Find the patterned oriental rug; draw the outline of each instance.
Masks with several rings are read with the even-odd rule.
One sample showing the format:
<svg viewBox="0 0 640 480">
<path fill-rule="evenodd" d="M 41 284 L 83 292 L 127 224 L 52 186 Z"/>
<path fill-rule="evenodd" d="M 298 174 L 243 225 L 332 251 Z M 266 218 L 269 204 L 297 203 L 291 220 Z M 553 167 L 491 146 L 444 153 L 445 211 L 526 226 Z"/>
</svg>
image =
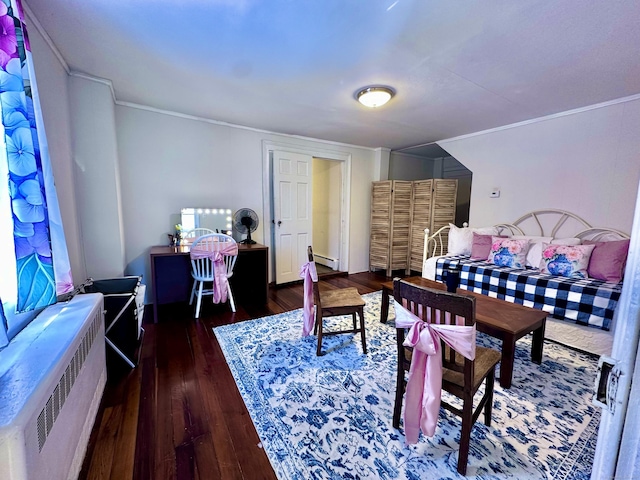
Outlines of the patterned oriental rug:
<svg viewBox="0 0 640 480">
<path fill-rule="evenodd" d="M 392 415 L 395 390 L 396 353 L 392 306 L 387 325 L 379 323 L 381 293 L 364 294 L 368 355 L 363 355 L 359 335 L 341 335 L 324 338 L 323 348 L 327 353 L 321 357 L 315 356 L 316 336 L 301 338 L 302 310 L 219 327 L 214 330 L 273 468 L 280 479 L 463 479 L 456 471 L 461 422 L 459 418 L 442 409 L 434 438 L 421 437 L 417 445 L 405 446 L 403 431 L 392 428 Z M 472 431 L 467 478 L 490 479 L 588 479 L 591 471 L 599 421 L 599 410 L 590 403 L 598 358 L 546 341 L 542 366 L 530 362 L 530 337 L 524 337 L 517 344 L 513 386 L 507 391 L 496 382 L 492 426 L 485 427 L 482 414 Z M 498 348 L 496 340 L 478 333 L 479 343 Z M 338 323 L 351 321 L 349 317 L 333 319 L 336 328 Z"/>
</svg>

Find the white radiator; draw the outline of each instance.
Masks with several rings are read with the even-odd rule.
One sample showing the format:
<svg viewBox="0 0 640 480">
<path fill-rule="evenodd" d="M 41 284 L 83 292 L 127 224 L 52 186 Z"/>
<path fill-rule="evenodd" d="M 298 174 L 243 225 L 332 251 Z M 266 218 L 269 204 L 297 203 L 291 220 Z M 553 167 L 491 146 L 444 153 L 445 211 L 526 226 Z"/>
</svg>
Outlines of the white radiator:
<svg viewBox="0 0 640 480">
<path fill-rule="evenodd" d="M 324 265 L 334 270 L 338 270 L 339 266 L 339 259 L 332 258 L 328 256 L 323 255 L 314 253 L 314 261 L 319 264 Z"/>
<path fill-rule="evenodd" d="M 10 480 L 45 479 L 49 480 L 76 479 L 79 473 L 106 381 L 103 305 L 102 294 L 84 294 L 75 296 L 71 301 L 49 306 L 0 352 L 0 478 Z"/>
</svg>

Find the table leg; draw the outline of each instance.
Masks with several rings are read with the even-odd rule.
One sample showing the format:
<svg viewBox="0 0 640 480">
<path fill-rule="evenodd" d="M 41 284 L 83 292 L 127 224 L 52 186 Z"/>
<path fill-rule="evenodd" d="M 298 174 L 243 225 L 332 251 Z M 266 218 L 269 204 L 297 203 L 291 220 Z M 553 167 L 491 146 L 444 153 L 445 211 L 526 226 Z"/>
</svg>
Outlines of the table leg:
<svg viewBox="0 0 640 480">
<path fill-rule="evenodd" d="M 541 326 L 537 329 L 533 331 L 532 340 L 532 345 L 531 356 L 532 362 L 537 364 L 541 364 L 543 351 L 544 341 L 544 336 L 546 321 L 544 321 Z"/>
<path fill-rule="evenodd" d="M 388 319 L 389 305 L 389 291 L 385 288 L 382 289 L 381 311 L 381 315 L 380 322 L 382 323 L 386 323 Z"/>
<path fill-rule="evenodd" d="M 515 345 L 516 341 L 515 336 L 505 336 L 502 347 L 502 354 L 500 368 L 500 383 L 501 387 L 507 389 L 511 387 L 515 352 Z"/>
</svg>

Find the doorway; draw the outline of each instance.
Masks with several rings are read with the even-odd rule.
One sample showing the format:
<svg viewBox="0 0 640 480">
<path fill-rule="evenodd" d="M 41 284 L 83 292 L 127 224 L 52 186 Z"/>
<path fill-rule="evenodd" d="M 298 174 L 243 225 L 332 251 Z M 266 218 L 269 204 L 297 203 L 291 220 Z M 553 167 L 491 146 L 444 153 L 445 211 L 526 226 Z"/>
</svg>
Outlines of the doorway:
<svg viewBox="0 0 640 480">
<path fill-rule="evenodd" d="M 325 265 L 330 274 L 348 271 L 349 218 L 350 198 L 350 175 L 351 155 L 333 151 L 264 142 L 263 154 L 265 163 L 264 168 L 265 173 L 263 194 L 265 211 L 264 234 L 265 244 L 270 247 L 270 281 L 278 285 L 299 280 L 299 268 L 306 260 L 306 247 L 312 244 L 317 263 L 321 271 Z M 281 175 L 280 165 L 283 159 L 292 159 L 297 166 L 292 169 L 293 177 L 286 178 Z M 305 168 L 299 169 L 297 165 L 304 165 L 308 158 L 310 168 L 308 176 L 297 177 Z M 303 219 L 301 231 L 282 219 L 286 215 L 293 219 L 292 224 Z M 283 197 L 282 192 L 292 192 Z M 310 189 L 304 183 L 311 184 Z"/>
<path fill-rule="evenodd" d="M 327 275 L 339 272 L 340 260 L 341 207 L 342 199 L 342 174 L 343 162 L 314 157 L 312 161 L 313 168 L 312 195 L 312 211 L 313 219 L 312 242 L 316 264 L 319 276 Z"/>
</svg>

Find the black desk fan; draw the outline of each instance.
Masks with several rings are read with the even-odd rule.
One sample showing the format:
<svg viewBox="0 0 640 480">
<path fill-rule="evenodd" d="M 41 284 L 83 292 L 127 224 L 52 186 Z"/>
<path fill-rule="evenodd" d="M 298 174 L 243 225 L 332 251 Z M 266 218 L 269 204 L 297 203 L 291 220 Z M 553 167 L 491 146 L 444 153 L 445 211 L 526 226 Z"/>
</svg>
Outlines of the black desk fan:
<svg viewBox="0 0 640 480">
<path fill-rule="evenodd" d="M 251 233 L 257 229 L 259 222 L 256 212 L 248 208 L 243 208 L 238 210 L 234 214 L 233 221 L 234 227 L 237 231 L 243 234 L 247 234 L 247 237 L 239 243 L 246 244 L 257 244 L 251 237 Z"/>
</svg>

